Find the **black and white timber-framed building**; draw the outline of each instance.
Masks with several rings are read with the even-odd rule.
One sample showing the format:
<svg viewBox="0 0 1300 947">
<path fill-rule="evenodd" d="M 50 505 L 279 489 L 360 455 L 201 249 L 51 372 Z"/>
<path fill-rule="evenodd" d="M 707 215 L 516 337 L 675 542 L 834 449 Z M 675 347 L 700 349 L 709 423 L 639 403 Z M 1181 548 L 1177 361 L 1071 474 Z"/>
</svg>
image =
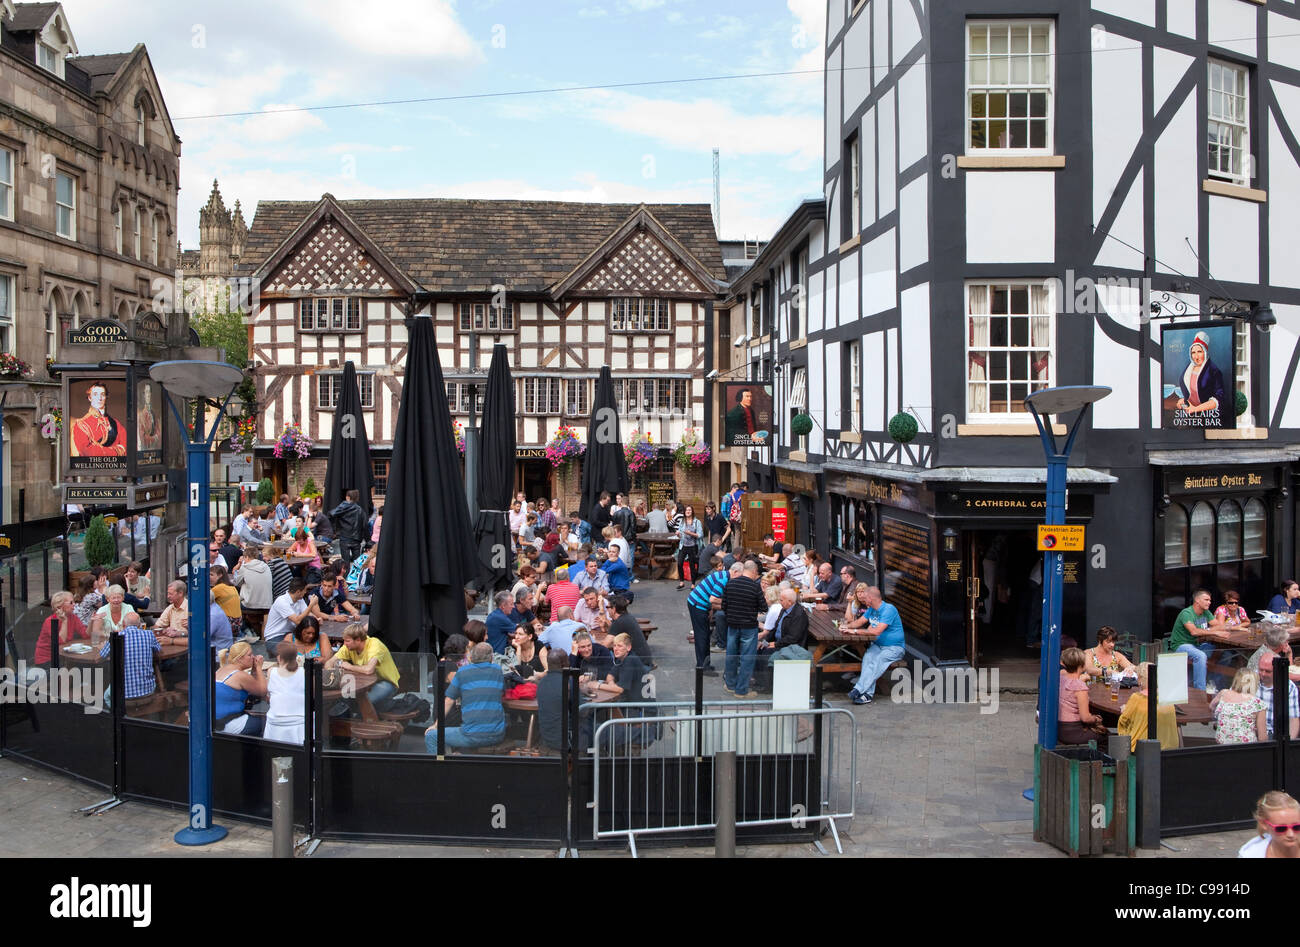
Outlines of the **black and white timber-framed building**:
<svg viewBox="0 0 1300 947">
<path fill-rule="evenodd" d="M 904 616 L 910 648 L 939 663 L 998 660 L 1024 654 L 1025 623 L 1037 608 L 1035 526 L 1042 517 L 1043 450 L 1022 399 L 1041 387 L 1098 383 L 1114 390 L 1090 415 L 1071 458 L 1068 519 L 1087 526 L 1087 552 L 1067 557 L 1065 633 L 1088 645 L 1104 623 L 1143 640 L 1163 636 L 1194 589 L 1238 590 L 1249 610 L 1264 607 L 1279 581 L 1296 573 L 1300 393 L 1295 387 L 1300 329 L 1300 250 L 1288 213 L 1300 197 L 1300 8 L 1278 0 L 1001 0 L 992 5 L 964 0 L 829 0 L 826 46 L 824 232 L 811 228 L 806 311 L 794 334 L 780 318 L 761 350 L 776 370 L 777 416 L 787 420 L 803 374 L 814 428 L 803 445 L 783 438 L 775 455 L 748 464 L 751 485 L 801 497 L 800 539 L 882 585 Z M 1162 427 L 1161 327 L 1227 320 L 1232 323 L 1231 385 L 1247 399 L 1234 431 Z M 908 444 L 891 439 L 888 423 L 898 414 L 911 414 L 920 431 Z"/>
</svg>

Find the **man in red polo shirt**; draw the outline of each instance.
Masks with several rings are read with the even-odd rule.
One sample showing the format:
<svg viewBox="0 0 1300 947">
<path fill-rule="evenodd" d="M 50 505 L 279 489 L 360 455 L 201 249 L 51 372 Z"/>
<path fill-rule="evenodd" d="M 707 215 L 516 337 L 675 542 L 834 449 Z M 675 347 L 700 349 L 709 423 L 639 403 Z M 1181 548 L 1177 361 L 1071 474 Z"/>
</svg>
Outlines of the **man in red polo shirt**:
<svg viewBox="0 0 1300 947">
<path fill-rule="evenodd" d="M 567 566 L 562 566 L 556 570 L 556 580 L 548 586 L 546 594 L 548 600 L 551 604 L 553 614 L 557 613 L 560 607 L 575 607 L 580 599 L 581 592 L 577 585 L 569 580 L 569 570 Z"/>
</svg>

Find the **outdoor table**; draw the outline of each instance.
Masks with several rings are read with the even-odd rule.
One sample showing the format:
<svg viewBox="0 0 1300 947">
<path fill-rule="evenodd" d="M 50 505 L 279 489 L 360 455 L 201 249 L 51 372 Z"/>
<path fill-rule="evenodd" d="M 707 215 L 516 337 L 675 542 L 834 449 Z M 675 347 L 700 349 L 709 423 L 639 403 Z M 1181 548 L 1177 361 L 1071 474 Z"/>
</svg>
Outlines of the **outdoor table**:
<svg viewBox="0 0 1300 947">
<path fill-rule="evenodd" d="M 1088 686 L 1089 707 L 1099 715 L 1113 717 L 1116 723 L 1123 709 L 1132 696 L 1139 693 L 1139 688 L 1121 689 L 1118 701 L 1111 701 L 1110 686 L 1103 683 L 1093 683 Z M 1210 723 L 1215 719 L 1208 706 L 1209 698 L 1203 690 L 1191 689 L 1189 693 L 1189 700 L 1185 703 L 1175 705 L 1178 726 L 1190 723 Z"/>
<path fill-rule="evenodd" d="M 853 661 L 851 665 L 843 661 L 826 665 L 826 670 L 856 670 L 860 667 L 862 656 L 873 640 L 865 634 L 863 630 L 856 631 L 841 630 L 835 626 L 836 616 L 835 611 L 821 611 L 814 609 L 809 611 L 809 632 L 814 642 L 812 663 L 814 668 L 821 666 L 823 661 L 843 652 L 845 657 L 852 656 Z"/>
<path fill-rule="evenodd" d="M 357 706 L 363 720 L 367 722 L 378 722 L 380 718 L 368 698 L 365 692 L 371 688 L 379 679 L 376 674 L 368 674 L 344 671 L 344 682 L 351 675 L 354 696 L 357 701 Z M 335 701 L 343 698 L 343 686 L 335 688 L 325 688 L 322 693 L 322 703 Z"/>
<path fill-rule="evenodd" d="M 61 661 L 87 665 L 97 665 L 108 661 L 108 657 L 102 658 L 98 655 L 103 645 L 92 646 L 91 650 L 79 653 L 75 651 L 69 653 L 68 649 L 76 644 L 85 642 L 72 642 L 60 647 Z M 188 652 L 188 645 L 172 644 L 163 644 L 160 640 L 160 649 L 157 655 L 159 661 L 166 660 L 184 655 Z"/>
<path fill-rule="evenodd" d="M 675 551 L 678 543 L 678 536 L 674 533 L 658 533 L 647 532 L 638 535 L 637 539 L 639 543 L 644 543 L 647 551 L 640 563 L 645 567 L 646 579 L 675 578 L 675 566 L 656 565 L 655 560 L 656 556 L 672 555 Z M 655 574 L 657 569 L 660 574 Z"/>
<path fill-rule="evenodd" d="M 349 592 L 347 596 L 348 601 L 356 605 L 368 605 L 372 604 L 372 593 L 353 593 Z"/>
<path fill-rule="evenodd" d="M 525 747 L 529 749 L 533 748 L 537 721 L 538 703 L 535 699 L 503 699 L 502 703 L 505 710 L 529 714 L 528 728 Z"/>
<path fill-rule="evenodd" d="M 809 586 L 800 593 L 800 600 L 812 602 L 816 603 L 824 601 L 827 597 L 826 593 L 816 591 L 816 590 Z"/>
<path fill-rule="evenodd" d="M 357 617 L 348 616 L 348 621 L 329 621 L 321 622 L 321 628 L 330 639 L 332 644 L 336 644 L 342 641 L 345 629 L 351 624 L 358 623 L 368 628 L 369 615 L 362 615 Z"/>
<path fill-rule="evenodd" d="M 301 577 L 305 577 L 307 565 L 315 561 L 317 557 L 303 556 L 285 556 L 284 558 L 287 565 Z"/>
<path fill-rule="evenodd" d="M 1213 631 L 1201 636 L 1200 640 L 1208 642 L 1220 647 L 1255 650 L 1264 644 L 1264 631 L 1274 627 L 1285 627 L 1288 631 L 1290 644 L 1300 643 L 1300 627 L 1293 624 L 1278 625 L 1262 622 L 1254 622 L 1247 626 L 1242 626 L 1229 630 Z"/>
</svg>

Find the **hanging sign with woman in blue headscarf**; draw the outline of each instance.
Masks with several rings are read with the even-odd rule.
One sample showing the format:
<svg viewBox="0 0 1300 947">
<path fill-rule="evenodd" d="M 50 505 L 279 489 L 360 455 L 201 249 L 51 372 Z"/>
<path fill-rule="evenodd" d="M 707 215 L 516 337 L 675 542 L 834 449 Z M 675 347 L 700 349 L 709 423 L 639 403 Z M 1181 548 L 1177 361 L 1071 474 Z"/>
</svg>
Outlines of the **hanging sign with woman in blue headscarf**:
<svg viewBox="0 0 1300 947">
<path fill-rule="evenodd" d="M 1189 429 L 1234 429 L 1236 425 L 1234 366 L 1234 322 L 1220 322 L 1181 326 L 1167 325 L 1162 330 L 1163 427 Z"/>
</svg>

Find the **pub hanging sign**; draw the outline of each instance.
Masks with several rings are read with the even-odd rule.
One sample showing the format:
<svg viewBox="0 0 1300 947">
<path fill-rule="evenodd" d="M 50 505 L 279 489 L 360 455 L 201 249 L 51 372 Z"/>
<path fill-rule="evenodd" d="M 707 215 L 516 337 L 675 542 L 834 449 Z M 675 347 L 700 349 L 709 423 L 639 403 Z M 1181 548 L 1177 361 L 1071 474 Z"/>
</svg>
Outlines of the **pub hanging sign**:
<svg viewBox="0 0 1300 947">
<path fill-rule="evenodd" d="M 114 343 L 128 340 L 128 334 L 126 328 L 120 323 L 111 319 L 96 319 L 85 323 L 79 328 L 69 330 L 66 337 L 67 344 L 93 344 Z"/>
<path fill-rule="evenodd" d="M 63 373 L 63 411 L 68 433 L 62 440 L 64 468 L 72 477 L 135 477 L 164 471 L 164 435 L 163 396 L 160 386 L 145 374 L 137 375 L 135 368 L 102 370 L 96 368 L 86 371 L 67 371 Z"/>
<path fill-rule="evenodd" d="M 1226 321 L 1163 326 L 1161 338 L 1162 399 L 1161 404 L 1162 428 L 1187 430 L 1204 429 L 1236 429 L 1234 323 Z"/>
</svg>

